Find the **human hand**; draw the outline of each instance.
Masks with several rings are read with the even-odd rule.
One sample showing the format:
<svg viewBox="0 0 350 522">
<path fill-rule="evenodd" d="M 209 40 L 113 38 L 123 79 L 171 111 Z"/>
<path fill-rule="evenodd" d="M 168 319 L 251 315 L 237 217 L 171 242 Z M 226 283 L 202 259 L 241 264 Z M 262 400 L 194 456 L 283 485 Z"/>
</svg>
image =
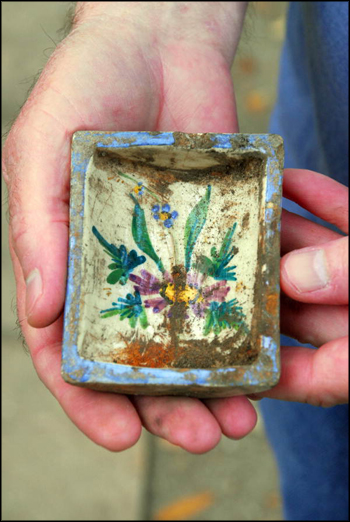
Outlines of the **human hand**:
<svg viewBox="0 0 350 522">
<path fill-rule="evenodd" d="M 299 216 L 284 210 L 282 217 L 281 249 L 283 256 L 281 260 L 281 332 L 304 344 L 309 343 L 318 348 L 317 350 L 301 347 L 281 347 L 281 363 L 282 369 L 280 382 L 273 389 L 250 397 L 257 398 L 267 397 L 289 401 L 301 402 L 327 407 L 348 402 L 348 238 Z M 324 220 L 337 226 L 342 231 L 348 234 L 348 189 L 343 185 L 327 177 L 312 171 L 295 169 L 285 169 L 283 189 L 285 196 Z"/>
<path fill-rule="evenodd" d="M 246 397 L 202 401 L 190 398 L 160 397 L 135 397 L 131 401 L 126 396 L 98 392 L 69 385 L 60 376 L 61 350 L 68 245 L 70 148 L 71 136 L 77 130 L 148 130 L 196 132 L 237 132 L 237 122 L 230 68 L 239 31 L 233 30 L 236 25 L 239 29 L 244 12 L 244 3 L 174 3 L 82 2 L 72 32 L 56 49 L 10 132 L 3 153 L 3 170 L 9 193 L 10 227 L 10 247 L 17 287 L 17 307 L 20 323 L 38 375 L 79 429 L 95 442 L 111 450 L 119 451 L 134 445 L 140 436 L 142 424 L 151 432 L 194 453 L 203 453 L 217 445 L 222 432 L 233 439 L 243 437 L 253 429 L 256 422 L 255 410 Z"/>
</svg>

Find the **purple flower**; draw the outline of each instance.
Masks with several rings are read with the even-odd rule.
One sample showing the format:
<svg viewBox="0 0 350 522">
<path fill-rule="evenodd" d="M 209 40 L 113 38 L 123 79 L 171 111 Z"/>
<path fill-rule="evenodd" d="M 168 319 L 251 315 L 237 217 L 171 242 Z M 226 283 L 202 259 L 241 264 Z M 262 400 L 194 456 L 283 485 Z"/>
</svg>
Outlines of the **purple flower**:
<svg viewBox="0 0 350 522">
<path fill-rule="evenodd" d="M 131 274 L 128 278 L 135 283 L 136 283 L 135 290 L 137 289 L 141 295 L 150 295 L 159 293 L 162 283 L 158 279 L 158 278 L 151 274 L 147 271 L 143 269 L 141 272 L 141 277 Z"/>
<path fill-rule="evenodd" d="M 201 299 L 191 304 L 191 307 L 196 316 L 203 317 L 205 313 L 205 311 L 210 305 L 211 301 L 224 302 L 227 295 L 231 287 L 226 286 L 227 282 L 225 281 L 219 281 L 210 286 L 203 287 L 201 290 Z"/>
<path fill-rule="evenodd" d="M 131 274 L 128 278 L 135 283 L 134 289 L 142 295 L 156 295 L 156 297 L 145 300 L 144 304 L 146 308 L 152 308 L 154 313 L 158 313 L 168 306 L 170 307 L 175 303 L 184 302 L 188 308 L 189 306 L 197 317 L 203 317 L 212 300 L 219 303 L 224 302 L 231 287 L 226 286 L 227 281 L 219 281 L 210 286 L 203 286 L 204 278 L 203 274 L 192 272 L 187 274 L 186 284 L 183 288 L 176 289 L 172 276 L 167 271 L 163 275 L 163 279 L 161 280 L 145 270 L 141 270 L 141 277 Z M 168 314 L 171 314 L 171 308 Z"/>
<path fill-rule="evenodd" d="M 163 275 L 163 280 L 161 281 L 156 277 L 145 270 L 141 270 L 141 277 L 131 274 L 129 279 L 135 283 L 134 289 L 142 295 L 151 295 L 158 294 L 158 297 L 147 300 L 144 301 L 145 307 L 148 308 L 152 307 L 154 313 L 158 313 L 171 303 L 161 294 L 162 289 L 166 288 L 167 286 L 172 280 L 169 273 L 165 272 Z"/>
<path fill-rule="evenodd" d="M 153 308 L 153 313 L 158 313 L 162 311 L 168 304 L 168 303 L 164 298 L 160 297 L 156 298 L 145 300 L 144 305 L 145 303 L 145 308 Z"/>
</svg>

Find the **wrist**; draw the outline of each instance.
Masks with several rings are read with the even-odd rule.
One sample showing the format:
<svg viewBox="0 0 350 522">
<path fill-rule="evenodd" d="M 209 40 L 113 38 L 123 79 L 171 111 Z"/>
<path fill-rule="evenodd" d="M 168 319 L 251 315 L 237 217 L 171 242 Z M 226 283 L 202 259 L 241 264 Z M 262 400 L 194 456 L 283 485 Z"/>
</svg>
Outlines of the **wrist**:
<svg viewBox="0 0 350 522">
<path fill-rule="evenodd" d="M 120 30 L 127 32 L 130 37 L 130 30 L 134 38 L 149 41 L 159 49 L 165 49 L 178 44 L 180 48 L 196 48 L 211 49 L 222 54 L 227 63 L 231 66 L 238 43 L 248 2 L 77 2 L 74 25 L 94 20 L 106 25 L 111 29 L 116 41 L 122 36 Z"/>
</svg>

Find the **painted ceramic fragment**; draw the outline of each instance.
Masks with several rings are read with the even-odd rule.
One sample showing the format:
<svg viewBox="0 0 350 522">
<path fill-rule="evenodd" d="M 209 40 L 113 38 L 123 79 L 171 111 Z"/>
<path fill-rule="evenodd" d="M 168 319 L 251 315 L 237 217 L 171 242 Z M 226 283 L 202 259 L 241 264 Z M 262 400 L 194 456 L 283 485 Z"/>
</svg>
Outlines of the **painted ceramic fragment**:
<svg viewBox="0 0 350 522">
<path fill-rule="evenodd" d="M 72 159 L 70 255 L 66 305 L 62 367 L 62 375 L 69 383 L 122 393 L 179 394 L 202 396 L 226 396 L 262 390 L 273 386 L 279 379 L 279 240 L 281 187 L 283 160 L 282 138 L 274 135 L 151 133 L 145 132 L 129 133 L 77 132 L 73 137 Z"/>
</svg>

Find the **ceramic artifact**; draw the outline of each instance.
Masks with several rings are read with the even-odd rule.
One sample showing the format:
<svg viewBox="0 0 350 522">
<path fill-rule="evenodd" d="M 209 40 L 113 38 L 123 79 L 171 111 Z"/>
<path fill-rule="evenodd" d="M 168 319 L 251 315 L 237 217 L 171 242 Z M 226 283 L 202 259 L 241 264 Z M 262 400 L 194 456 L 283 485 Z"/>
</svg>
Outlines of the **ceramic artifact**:
<svg viewBox="0 0 350 522">
<path fill-rule="evenodd" d="M 257 392 L 274 386 L 279 380 L 279 281 L 281 190 L 283 166 L 283 139 L 275 135 L 161 133 L 157 132 L 80 132 L 74 133 L 72 147 L 71 203 L 69 259 L 62 360 L 62 375 L 67 382 L 96 389 L 123 393 L 157 395 L 178 394 L 206 397 L 217 397 Z"/>
</svg>

